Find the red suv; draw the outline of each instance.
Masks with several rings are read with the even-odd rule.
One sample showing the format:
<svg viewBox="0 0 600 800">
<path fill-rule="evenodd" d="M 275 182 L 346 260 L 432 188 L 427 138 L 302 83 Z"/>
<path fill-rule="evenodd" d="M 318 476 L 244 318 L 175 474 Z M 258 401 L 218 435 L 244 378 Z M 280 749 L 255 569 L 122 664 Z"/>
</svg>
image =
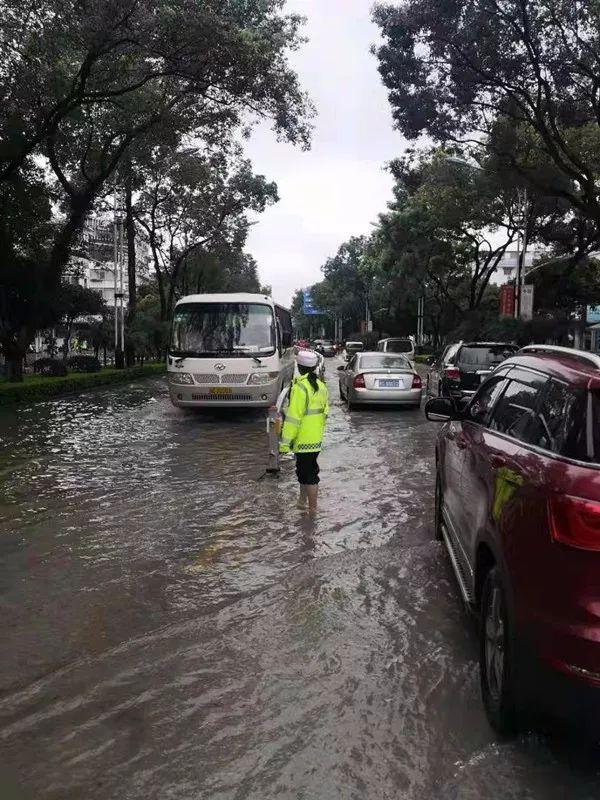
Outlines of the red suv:
<svg viewBox="0 0 600 800">
<path fill-rule="evenodd" d="M 440 397 L 429 401 L 425 408 L 428 419 L 446 421 L 436 444 L 436 535 L 446 543 L 464 600 L 480 617 L 480 670 L 483 701 L 491 724 L 502 734 L 517 729 L 520 711 L 529 706 L 572 716 L 578 709 L 597 714 L 600 697 L 600 356 L 551 346 L 530 346 L 513 355 L 500 365 L 467 404 Z"/>
</svg>

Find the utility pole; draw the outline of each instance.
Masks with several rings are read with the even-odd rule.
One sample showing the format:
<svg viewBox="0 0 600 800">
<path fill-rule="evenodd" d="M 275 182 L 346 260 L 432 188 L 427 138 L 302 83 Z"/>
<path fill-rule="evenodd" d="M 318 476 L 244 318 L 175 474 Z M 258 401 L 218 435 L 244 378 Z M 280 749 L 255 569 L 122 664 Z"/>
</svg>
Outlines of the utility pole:
<svg viewBox="0 0 600 800">
<path fill-rule="evenodd" d="M 114 266 L 114 325 L 115 367 L 120 369 L 124 367 L 124 354 L 123 350 L 124 332 L 122 323 L 123 307 L 122 234 L 122 217 L 120 205 L 121 197 L 115 181 L 113 188 L 113 244 Z M 121 321 L 121 330 L 118 329 Z"/>
<path fill-rule="evenodd" d="M 124 330 L 125 326 L 124 309 L 124 253 L 123 249 L 124 239 L 124 231 L 123 218 L 121 214 L 121 223 L 119 226 L 119 254 L 120 298 L 120 349 L 123 359 L 124 357 Z"/>
<path fill-rule="evenodd" d="M 422 345 L 424 337 L 424 320 L 425 298 L 423 294 L 418 300 L 417 317 L 417 344 Z"/>
<path fill-rule="evenodd" d="M 373 325 L 371 316 L 369 308 L 368 299 L 365 299 L 365 315 L 366 331 L 370 333 L 373 329 Z"/>
<path fill-rule="evenodd" d="M 519 320 L 521 316 L 523 287 L 525 275 L 525 266 L 528 244 L 528 227 L 529 211 L 528 192 L 525 186 L 522 194 L 518 193 L 522 203 L 523 229 L 521 236 L 518 237 L 517 266 L 517 274 L 515 284 L 515 318 Z"/>
<path fill-rule="evenodd" d="M 119 339 L 118 334 L 117 299 L 117 279 L 118 243 L 118 228 L 117 205 L 117 192 L 116 181 L 113 185 L 113 266 L 114 288 L 113 296 L 114 300 L 114 340 L 115 364 L 116 366 L 117 352 Z"/>
</svg>

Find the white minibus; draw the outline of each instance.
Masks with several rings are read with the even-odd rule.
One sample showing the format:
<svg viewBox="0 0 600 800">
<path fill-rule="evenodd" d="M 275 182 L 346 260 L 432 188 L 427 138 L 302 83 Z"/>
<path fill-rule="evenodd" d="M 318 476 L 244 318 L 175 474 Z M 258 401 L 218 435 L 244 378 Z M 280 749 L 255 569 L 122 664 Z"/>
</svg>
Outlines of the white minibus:
<svg viewBox="0 0 600 800">
<path fill-rule="evenodd" d="M 274 302 L 270 296 L 248 293 L 204 294 L 187 296 L 177 302 L 174 312 L 167 361 L 167 372 L 171 400 L 176 407 L 244 407 L 267 408 L 276 403 L 279 394 L 285 386 L 291 382 L 294 372 L 294 354 L 292 344 L 292 324 L 290 312 Z"/>
</svg>

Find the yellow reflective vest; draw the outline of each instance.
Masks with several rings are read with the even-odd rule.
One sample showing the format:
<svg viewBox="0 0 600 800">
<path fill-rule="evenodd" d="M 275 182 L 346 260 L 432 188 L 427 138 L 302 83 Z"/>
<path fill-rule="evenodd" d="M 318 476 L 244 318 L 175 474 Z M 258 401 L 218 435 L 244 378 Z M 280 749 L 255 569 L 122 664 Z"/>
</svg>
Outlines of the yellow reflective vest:
<svg viewBox="0 0 600 800">
<path fill-rule="evenodd" d="M 327 415 L 329 411 L 328 390 L 325 383 L 318 378 L 318 391 L 314 391 L 308 379 L 308 375 L 303 375 L 293 381 L 290 392 L 289 403 L 281 433 L 280 448 L 281 453 L 292 452 L 296 453 L 319 452 L 322 446 L 322 441 Z"/>
</svg>

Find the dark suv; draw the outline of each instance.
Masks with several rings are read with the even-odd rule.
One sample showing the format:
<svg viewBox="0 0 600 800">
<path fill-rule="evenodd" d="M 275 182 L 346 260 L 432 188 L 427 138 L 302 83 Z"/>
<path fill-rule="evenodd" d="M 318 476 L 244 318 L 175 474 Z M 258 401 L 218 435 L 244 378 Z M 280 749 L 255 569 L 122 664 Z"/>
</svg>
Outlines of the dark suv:
<svg viewBox="0 0 600 800">
<path fill-rule="evenodd" d="M 427 381 L 427 393 L 431 396 L 451 397 L 456 399 L 474 394 L 481 384 L 502 361 L 511 354 L 515 353 L 518 349 L 514 344 L 506 343 L 476 342 L 459 342 L 446 347 L 441 356 L 432 363 L 431 368 Z"/>
<path fill-rule="evenodd" d="M 531 346 L 510 357 L 490 376 L 463 410 L 448 398 L 431 399 L 425 409 L 429 419 L 446 421 L 436 445 L 436 534 L 446 543 L 464 600 L 480 615 L 480 669 L 483 701 L 490 721 L 500 733 L 516 729 L 520 710 L 531 706 L 572 716 L 577 707 L 592 716 L 598 712 L 600 689 L 600 357 L 584 352 L 545 346 Z"/>
</svg>

